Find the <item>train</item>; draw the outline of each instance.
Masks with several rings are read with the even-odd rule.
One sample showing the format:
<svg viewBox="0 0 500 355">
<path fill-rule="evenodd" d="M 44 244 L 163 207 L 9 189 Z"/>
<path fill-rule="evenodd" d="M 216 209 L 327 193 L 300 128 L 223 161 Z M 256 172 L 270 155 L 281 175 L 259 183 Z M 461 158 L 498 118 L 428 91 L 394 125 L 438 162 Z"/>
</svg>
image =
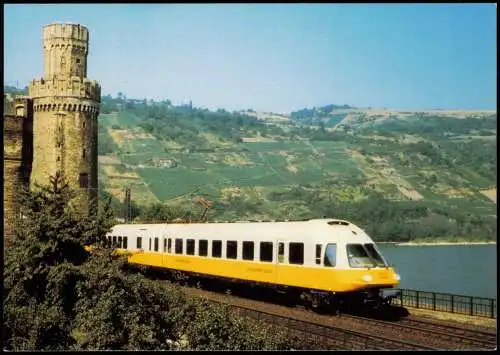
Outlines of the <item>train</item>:
<svg viewBox="0 0 500 355">
<path fill-rule="evenodd" d="M 108 242 L 127 255 L 129 263 L 182 273 L 188 275 L 222 279 L 229 282 L 254 284 L 273 288 L 280 292 L 298 295 L 314 308 L 327 307 L 339 310 L 341 305 L 356 303 L 370 304 L 375 307 L 389 303 L 396 293 L 385 296 L 383 291 L 394 290 L 401 279 L 393 266 L 389 265 L 369 235 L 353 223 L 339 219 L 326 218 L 295 221 L 263 221 L 137 224 L 117 224 L 106 235 Z"/>
</svg>

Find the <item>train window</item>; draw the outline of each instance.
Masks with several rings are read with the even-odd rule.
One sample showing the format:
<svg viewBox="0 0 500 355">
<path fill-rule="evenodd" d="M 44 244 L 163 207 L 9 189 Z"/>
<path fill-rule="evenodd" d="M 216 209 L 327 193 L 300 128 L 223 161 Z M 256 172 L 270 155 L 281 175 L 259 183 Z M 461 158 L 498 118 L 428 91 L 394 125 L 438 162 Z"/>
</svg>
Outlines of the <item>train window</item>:
<svg viewBox="0 0 500 355">
<path fill-rule="evenodd" d="M 206 240 L 199 240 L 199 256 L 207 256 L 208 254 L 208 241 Z"/>
<path fill-rule="evenodd" d="M 336 244 L 328 244 L 325 251 L 324 258 L 324 266 L 331 267 L 335 267 L 336 265 Z"/>
<path fill-rule="evenodd" d="M 260 261 L 271 262 L 272 262 L 273 258 L 273 243 L 271 242 L 261 242 L 260 245 Z"/>
<path fill-rule="evenodd" d="M 347 254 L 350 267 L 355 268 L 375 267 L 375 265 L 372 259 L 369 255 L 364 247 L 360 244 L 348 244 L 346 247 Z"/>
<path fill-rule="evenodd" d="M 123 248 L 126 249 L 127 249 L 128 245 L 128 237 L 124 236 L 123 239 Z"/>
<path fill-rule="evenodd" d="M 120 236 L 118 236 L 118 247 L 121 248 L 122 248 L 122 237 Z"/>
<path fill-rule="evenodd" d="M 158 237 L 155 237 L 154 242 L 154 251 L 158 251 L 159 249 L 159 241 Z"/>
<path fill-rule="evenodd" d="M 290 243 L 289 246 L 289 263 L 292 264 L 303 264 L 304 262 L 304 244 L 302 243 Z"/>
<path fill-rule="evenodd" d="M 167 251 L 169 253 L 171 253 L 172 243 L 172 239 L 170 238 L 168 238 Z"/>
<path fill-rule="evenodd" d="M 321 262 L 321 251 L 322 245 L 320 244 L 316 244 L 316 264 L 320 264 Z"/>
<path fill-rule="evenodd" d="M 278 262 L 283 263 L 284 261 L 284 243 L 282 242 L 281 241 L 278 245 Z"/>
<path fill-rule="evenodd" d="M 152 241 L 151 238 L 148 238 L 149 242 L 149 250 L 151 250 L 152 245 Z"/>
<path fill-rule="evenodd" d="M 142 237 L 137 237 L 137 249 L 141 249 L 142 247 Z"/>
<path fill-rule="evenodd" d="M 182 254 L 183 248 L 183 239 L 175 239 L 175 253 L 178 254 Z"/>
<path fill-rule="evenodd" d="M 245 260 L 253 260 L 254 258 L 254 242 L 248 241 L 243 241 L 243 253 L 242 258 Z"/>
<path fill-rule="evenodd" d="M 375 245 L 376 244 L 364 244 L 364 246 L 372 258 L 375 262 L 376 266 L 382 267 L 387 266 L 387 264 L 385 260 Z"/>
<path fill-rule="evenodd" d="M 195 240 L 193 239 L 187 239 L 186 252 L 186 254 L 190 255 L 194 255 L 195 253 Z"/>
<path fill-rule="evenodd" d="M 222 254 L 222 241 L 218 240 L 214 240 L 213 242 L 212 240 L 212 257 L 218 257 L 220 258 Z"/>
<path fill-rule="evenodd" d="M 236 259 L 237 257 L 237 241 L 227 241 L 226 248 L 226 257 L 230 259 Z"/>
<path fill-rule="evenodd" d="M 164 238 L 164 243 L 163 250 L 164 254 L 167 250 L 167 238 Z"/>
</svg>

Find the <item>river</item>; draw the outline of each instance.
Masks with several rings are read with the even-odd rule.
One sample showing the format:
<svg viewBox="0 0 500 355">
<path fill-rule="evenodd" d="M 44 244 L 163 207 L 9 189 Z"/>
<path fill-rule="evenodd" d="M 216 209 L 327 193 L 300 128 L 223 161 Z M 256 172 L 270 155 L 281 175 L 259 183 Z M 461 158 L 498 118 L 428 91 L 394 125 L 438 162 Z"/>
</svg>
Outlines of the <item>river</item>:
<svg viewBox="0 0 500 355">
<path fill-rule="evenodd" d="M 397 246 L 389 244 L 377 244 L 380 250 L 388 262 L 394 265 L 401 278 L 399 288 L 446 293 L 491 298 L 497 298 L 497 244 L 483 245 L 455 245 Z"/>
</svg>

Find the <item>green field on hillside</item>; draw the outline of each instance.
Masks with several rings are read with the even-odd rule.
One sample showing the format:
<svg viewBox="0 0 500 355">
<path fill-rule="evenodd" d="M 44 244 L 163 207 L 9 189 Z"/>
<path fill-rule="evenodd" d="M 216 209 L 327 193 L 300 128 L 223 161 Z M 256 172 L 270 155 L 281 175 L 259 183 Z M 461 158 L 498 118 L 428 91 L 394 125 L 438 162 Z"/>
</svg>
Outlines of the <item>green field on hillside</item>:
<svg viewBox="0 0 500 355">
<path fill-rule="evenodd" d="M 157 202 L 180 205 L 199 213 L 199 208 L 192 203 L 194 196 L 205 196 L 217 206 L 208 214 L 213 218 L 230 220 L 237 219 L 315 218 L 330 215 L 351 219 L 377 236 L 401 240 L 414 237 L 433 238 L 428 231 L 436 231 L 435 238 L 467 234 L 476 239 L 496 239 L 496 204 L 480 192 L 496 188 L 496 141 L 488 139 L 496 129 L 496 115 L 478 119 L 431 116 L 423 114 L 372 114 L 352 112 L 347 128 L 334 132 L 309 129 L 302 123 L 298 125 L 289 124 L 284 131 L 280 125 L 267 124 L 223 111 L 212 113 L 182 107 L 127 109 L 100 115 L 99 145 L 103 150 L 99 173 L 100 185 L 121 201 L 125 187 L 131 188 L 133 201 L 143 208 Z M 342 113 L 321 117 L 326 127 L 335 125 L 348 115 Z M 415 214 L 426 224 L 437 223 L 425 229 L 410 227 Z"/>
</svg>

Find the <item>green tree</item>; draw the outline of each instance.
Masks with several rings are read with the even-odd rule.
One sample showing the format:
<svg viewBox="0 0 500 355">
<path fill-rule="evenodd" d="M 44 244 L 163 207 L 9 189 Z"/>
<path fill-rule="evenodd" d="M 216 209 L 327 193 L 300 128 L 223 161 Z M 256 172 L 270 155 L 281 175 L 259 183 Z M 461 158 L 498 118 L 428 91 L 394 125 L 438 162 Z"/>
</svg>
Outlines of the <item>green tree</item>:
<svg viewBox="0 0 500 355">
<path fill-rule="evenodd" d="M 8 349 L 26 350 L 31 349 L 67 349 L 73 345 L 74 341 L 70 335 L 70 320 L 73 315 L 73 308 L 77 297 L 74 291 L 76 283 L 84 277 L 77 267 L 89 257 L 79 237 L 86 234 L 89 227 L 85 220 L 80 220 L 68 210 L 68 203 L 73 195 L 61 176 L 58 174 L 50 180 L 50 186 L 33 193 L 23 189 L 20 193 L 22 204 L 21 212 L 24 217 L 22 221 L 22 228 L 16 229 L 15 236 L 5 251 L 4 318 L 3 337 Z"/>
<path fill-rule="evenodd" d="M 86 218 L 77 217 L 68 207 L 73 194 L 60 174 L 50 179 L 50 185 L 34 192 L 26 190 L 21 191 L 22 200 L 23 228 L 16 231 L 16 236 L 6 249 L 2 336 L 4 348 L 8 350 L 66 350 L 144 349 L 157 350 L 180 349 L 251 349 L 298 348 L 296 339 L 282 335 L 275 329 L 266 333 L 265 327 L 248 325 L 240 318 L 216 305 L 208 309 L 196 299 L 188 297 L 179 289 L 167 283 L 149 279 L 130 266 L 125 257 L 116 256 L 103 240 L 111 224 L 112 216 L 109 199 L 99 213 Z M 84 247 L 87 242 L 93 245 L 93 252 L 88 252 Z M 197 334 L 197 329 L 205 329 L 204 334 Z M 92 209 L 96 209 L 98 205 L 92 204 Z"/>
</svg>

